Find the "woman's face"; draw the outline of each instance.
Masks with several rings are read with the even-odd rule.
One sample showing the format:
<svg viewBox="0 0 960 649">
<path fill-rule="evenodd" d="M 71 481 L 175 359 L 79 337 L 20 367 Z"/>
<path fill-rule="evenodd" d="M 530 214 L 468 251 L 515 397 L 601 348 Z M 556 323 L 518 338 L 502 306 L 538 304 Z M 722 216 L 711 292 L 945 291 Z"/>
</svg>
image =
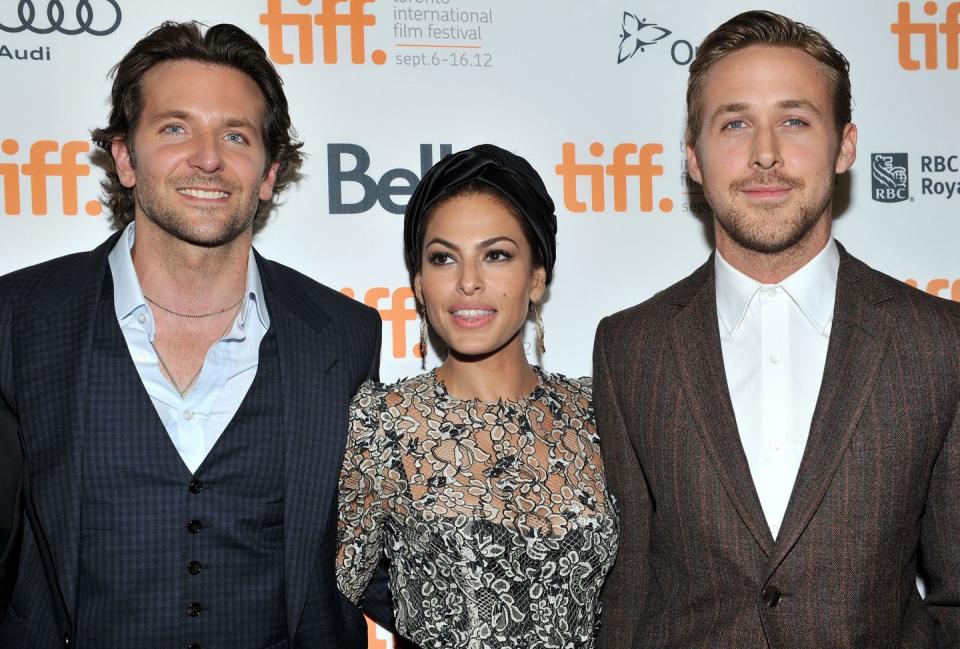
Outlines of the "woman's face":
<svg viewBox="0 0 960 649">
<path fill-rule="evenodd" d="M 425 305 L 429 323 L 454 354 L 461 356 L 487 356 L 507 347 L 512 342 L 520 343 L 519 333 L 526 318 L 530 301 L 539 302 L 545 289 L 546 269 L 533 267 L 532 250 L 517 219 L 498 198 L 486 193 L 454 197 L 440 204 L 429 217 L 425 231 L 421 268 L 414 281 L 417 298 Z"/>
</svg>

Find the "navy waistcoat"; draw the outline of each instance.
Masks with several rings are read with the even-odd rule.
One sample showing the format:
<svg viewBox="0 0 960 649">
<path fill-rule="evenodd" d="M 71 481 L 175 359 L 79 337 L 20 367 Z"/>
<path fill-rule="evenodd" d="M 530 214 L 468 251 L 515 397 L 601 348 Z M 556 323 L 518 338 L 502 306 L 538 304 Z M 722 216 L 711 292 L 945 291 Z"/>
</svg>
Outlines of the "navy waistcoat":
<svg viewBox="0 0 960 649">
<path fill-rule="evenodd" d="M 261 344 L 257 374 L 241 406 L 195 474 L 190 474 L 165 430 L 133 364 L 115 316 L 111 282 L 108 276 L 96 319 L 87 391 L 90 398 L 83 449 L 80 569 L 77 608 L 77 646 L 81 649 L 106 647 L 230 649 L 287 647 L 283 560 L 284 428 L 276 336 L 269 330 Z"/>
</svg>

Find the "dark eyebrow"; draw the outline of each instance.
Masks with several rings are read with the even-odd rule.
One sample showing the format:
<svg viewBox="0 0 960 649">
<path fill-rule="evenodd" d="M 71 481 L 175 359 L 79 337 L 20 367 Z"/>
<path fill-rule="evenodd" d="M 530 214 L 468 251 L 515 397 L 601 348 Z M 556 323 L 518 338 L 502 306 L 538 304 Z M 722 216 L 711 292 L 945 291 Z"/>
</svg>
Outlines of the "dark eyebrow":
<svg viewBox="0 0 960 649">
<path fill-rule="evenodd" d="M 454 250 L 459 250 L 459 247 L 455 244 L 439 237 L 435 237 L 428 242 L 427 242 L 424 248 L 428 247 L 436 243 L 444 246 Z"/>
<path fill-rule="evenodd" d="M 518 247 L 519 247 L 516 241 L 511 238 L 507 236 L 498 236 L 485 240 L 481 242 L 477 245 L 477 249 L 480 249 L 488 247 L 500 242 L 505 241 L 509 242 Z"/>
<path fill-rule="evenodd" d="M 507 236 L 496 236 L 480 242 L 476 245 L 476 249 L 482 249 L 493 245 L 502 241 L 507 241 L 519 247 L 515 240 Z M 451 242 L 439 237 L 435 237 L 425 244 L 425 248 L 436 243 L 457 251 L 459 251 L 460 247 Z"/>
</svg>

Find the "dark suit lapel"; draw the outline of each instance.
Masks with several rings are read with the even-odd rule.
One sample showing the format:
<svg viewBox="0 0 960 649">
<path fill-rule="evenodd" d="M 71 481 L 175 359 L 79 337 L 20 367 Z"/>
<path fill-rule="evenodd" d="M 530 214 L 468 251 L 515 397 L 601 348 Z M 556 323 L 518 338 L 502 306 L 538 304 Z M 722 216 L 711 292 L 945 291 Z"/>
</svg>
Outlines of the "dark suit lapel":
<svg viewBox="0 0 960 649">
<path fill-rule="evenodd" d="M 335 524 L 330 515 L 344 449 L 346 430 L 331 430 L 326 420 L 332 408 L 342 407 L 346 415 L 346 405 L 342 398 L 331 398 L 330 390 L 336 390 L 336 368 L 338 364 L 340 340 L 332 340 L 328 329 L 329 315 L 280 280 L 272 264 L 258 255 L 257 262 L 261 275 L 272 327 L 275 327 L 280 359 L 281 384 L 283 404 L 285 451 L 284 553 L 287 617 L 289 637 L 294 637 L 303 611 L 309 579 L 313 576 L 316 553 L 329 524 Z"/>
<path fill-rule="evenodd" d="M 37 295 L 33 304 L 27 306 L 15 325 L 18 402 L 21 406 L 20 417 L 30 479 L 28 486 L 31 504 L 35 506 L 38 540 L 44 555 L 49 550 L 54 566 L 57 583 L 71 621 L 75 615 L 80 536 L 79 525 L 81 494 L 81 460 L 85 422 L 87 372 L 98 303 L 108 268 L 107 256 L 117 239 L 115 235 L 91 253 L 77 257 L 77 262 L 59 277 L 48 278 L 49 294 Z M 33 426 L 30 422 L 43 422 L 43 426 Z"/>
<path fill-rule="evenodd" d="M 734 507 L 762 550 L 768 555 L 772 552 L 773 539 L 763 514 L 737 428 L 724 370 L 717 315 L 713 261 L 712 257 L 697 273 L 703 277 L 698 289 L 678 298 L 677 305 L 683 307 L 674 320 L 671 340 L 687 402 L 708 453 L 717 469 L 721 481 Z"/>
<path fill-rule="evenodd" d="M 833 320 L 822 382 L 805 450 L 770 565 L 771 573 L 795 544 L 820 504 L 837 469 L 873 387 L 889 338 L 891 327 L 887 317 L 876 305 L 890 297 L 870 278 L 871 270 L 841 249 L 841 260 Z"/>
</svg>

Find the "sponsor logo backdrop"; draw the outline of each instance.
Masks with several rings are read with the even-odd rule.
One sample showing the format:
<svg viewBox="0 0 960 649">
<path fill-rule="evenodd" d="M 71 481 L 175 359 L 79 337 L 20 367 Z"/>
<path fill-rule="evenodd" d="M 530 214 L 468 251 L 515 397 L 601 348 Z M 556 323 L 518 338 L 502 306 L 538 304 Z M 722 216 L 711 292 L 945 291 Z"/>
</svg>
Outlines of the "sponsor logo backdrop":
<svg viewBox="0 0 960 649">
<path fill-rule="evenodd" d="M 6 91 L 0 110 L 0 273 L 96 245 L 111 232 L 98 199 L 100 175 L 88 129 L 106 123 L 109 69 L 138 38 L 165 19 L 236 23 L 258 38 L 284 77 L 295 125 L 309 155 L 302 182 L 290 192 L 256 243 L 260 250 L 378 309 L 384 320 L 381 376 L 388 380 L 420 372 L 417 317 L 401 254 L 402 210 L 422 173 L 444 154 L 488 140 L 523 155 L 540 171 L 558 206 L 560 259 L 544 311 L 548 353 L 534 360 L 552 370 L 589 375 L 593 331 L 602 316 L 642 300 L 691 272 L 711 251 L 711 229 L 703 198 L 688 181 L 682 143 L 686 70 L 702 37 L 725 18 L 755 5 L 749 1 L 671 3 L 659 0 L 536 1 L 474 0 L 169 0 L 160 4 L 122 0 L 7 0 L 0 5 L 0 71 Z M 960 2 L 869 0 L 792 2 L 769 0 L 766 6 L 818 27 L 851 61 L 860 158 L 838 188 L 835 234 L 854 254 L 894 276 L 947 299 L 960 300 L 960 208 L 960 144 L 954 108 L 960 103 Z M 370 629 L 374 649 L 391 646 L 384 632 Z M 438 362 L 432 349 L 426 366 Z"/>
</svg>

